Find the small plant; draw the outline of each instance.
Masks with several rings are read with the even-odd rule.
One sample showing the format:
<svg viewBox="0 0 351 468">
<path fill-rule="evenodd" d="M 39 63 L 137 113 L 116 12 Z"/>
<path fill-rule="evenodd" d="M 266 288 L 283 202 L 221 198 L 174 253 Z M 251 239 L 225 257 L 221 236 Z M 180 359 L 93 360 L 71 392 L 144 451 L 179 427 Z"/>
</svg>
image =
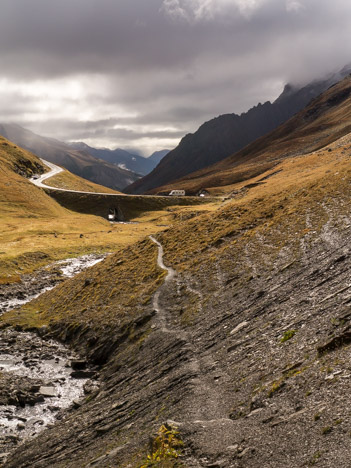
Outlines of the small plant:
<svg viewBox="0 0 351 468">
<path fill-rule="evenodd" d="M 314 453 L 309 463 L 309 466 L 313 466 L 313 465 L 317 464 L 320 459 L 322 455 L 321 455 L 320 451 L 318 451 Z"/>
<path fill-rule="evenodd" d="M 268 393 L 268 397 L 270 398 L 273 397 L 274 394 L 279 391 L 286 385 L 284 381 L 279 380 L 274 382 L 273 383 Z"/>
<path fill-rule="evenodd" d="M 283 336 L 280 341 L 282 343 L 283 343 L 293 338 L 297 331 L 295 330 L 288 330 L 284 332 Z"/>
<path fill-rule="evenodd" d="M 165 424 L 160 427 L 157 436 L 153 440 L 151 444 L 151 453 L 147 456 L 147 460 L 142 464 L 140 468 L 147 468 L 157 466 L 164 466 L 164 462 L 168 461 L 173 462 L 177 460 L 180 454 L 180 450 L 183 446 L 183 443 L 179 437 L 179 433 L 176 428 Z M 169 466 L 174 466 L 173 464 Z"/>
<path fill-rule="evenodd" d="M 322 434 L 325 435 L 329 434 L 332 430 L 332 427 L 330 426 L 326 426 L 322 428 Z"/>
</svg>

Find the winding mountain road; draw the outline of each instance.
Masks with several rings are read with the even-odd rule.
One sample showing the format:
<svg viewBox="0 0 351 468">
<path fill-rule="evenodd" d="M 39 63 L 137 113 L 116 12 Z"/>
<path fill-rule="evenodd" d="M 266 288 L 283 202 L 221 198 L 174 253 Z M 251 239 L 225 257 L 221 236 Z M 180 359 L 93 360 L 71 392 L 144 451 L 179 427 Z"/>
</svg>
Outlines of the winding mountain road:
<svg viewBox="0 0 351 468">
<path fill-rule="evenodd" d="M 40 160 L 44 163 L 44 164 L 50 168 L 50 171 L 41 175 L 39 178 L 34 178 L 33 176 L 30 180 L 30 181 L 37 186 L 43 188 L 52 188 L 45 184 L 43 184 L 44 181 L 58 174 L 64 170 L 64 169 L 54 164 L 43 159 Z M 65 190 L 63 189 L 57 189 L 60 190 Z"/>
<path fill-rule="evenodd" d="M 44 183 L 44 181 L 66 170 L 58 166 L 41 158 L 40 159 L 45 165 L 50 168 L 50 171 L 42 175 L 38 178 L 31 178 L 30 181 L 37 186 L 41 188 L 50 189 L 56 191 L 84 194 L 95 195 L 114 196 L 118 195 L 122 195 L 128 196 L 122 193 L 117 193 L 91 192 L 74 190 L 70 189 L 66 189 L 55 187 L 50 186 Z M 127 195 L 132 196 L 134 195 Z"/>
<path fill-rule="evenodd" d="M 50 168 L 50 171 L 42 175 L 37 178 L 33 178 L 29 179 L 32 183 L 41 188 L 57 191 L 73 193 L 95 195 L 114 196 L 118 195 L 119 196 L 125 196 L 132 197 L 136 195 L 127 195 L 122 193 L 116 192 L 118 193 L 94 192 L 81 191 L 70 189 L 66 189 L 50 186 L 44 183 L 44 181 L 66 170 L 60 167 L 55 164 L 40 158 L 40 159 L 46 166 Z"/>
</svg>

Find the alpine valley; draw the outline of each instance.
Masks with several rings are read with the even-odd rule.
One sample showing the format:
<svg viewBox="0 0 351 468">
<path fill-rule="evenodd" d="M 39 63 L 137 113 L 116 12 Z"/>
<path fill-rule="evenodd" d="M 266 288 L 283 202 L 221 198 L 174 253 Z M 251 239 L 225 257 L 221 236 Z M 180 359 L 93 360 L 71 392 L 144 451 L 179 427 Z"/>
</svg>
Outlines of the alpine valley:
<svg viewBox="0 0 351 468">
<path fill-rule="evenodd" d="M 0 351 L 1 425 L 5 435 L 0 436 L 3 468 L 174 467 L 346 467 L 350 465 L 351 319 L 351 78 L 345 68 L 343 75 L 299 89 L 288 87 L 273 104 L 265 103 L 240 116 L 226 115 L 205 124 L 194 135 L 185 137 L 177 148 L 164 157 L 153 172 L 127 189 L 134 192 L 151 191 L 160 195 L 129 195 L 93 183 L 47 162 L 63 164 L 62 151 L 81 161 L 91 156 L 105 161 L 112 178 L 123 169 L 115 165 L 116 151 L 95 152 L 81 144 L 62 147 L 59 143 L 42 139 L 43 149 L 33 154 L 26 149 L 34 145 L 14 137 L 16 128 L 3 126 L 0 141 L 0 293 L 2 346 Z M 94 255 L 90 263 L 68 275 L 61 262 L 70 259 L 80 264 L 85 256 Z M 190 196 L 163 196 L 167 191 L 183 188 Z M 55 365 L 58 375 L 36 371 Z M 203 190 L 207 196 L 193 196 Z"/>
</svg>

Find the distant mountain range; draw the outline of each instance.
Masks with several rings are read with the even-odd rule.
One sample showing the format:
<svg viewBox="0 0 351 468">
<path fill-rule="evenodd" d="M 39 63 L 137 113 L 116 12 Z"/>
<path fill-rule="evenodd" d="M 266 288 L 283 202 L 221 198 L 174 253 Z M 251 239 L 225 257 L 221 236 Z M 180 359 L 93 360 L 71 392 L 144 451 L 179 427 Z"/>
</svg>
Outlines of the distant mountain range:
<svg viewBox="0 0 351 468">
<path fill-rule="evenodd" d="M 105 149 L 101 150 L 93 148 L 83 143 L 70 144 L 51 138 L 38 135 L 16 124 L 0 124 L 0 134 L 21 147 L 28 150 L 41 157 L 47 160 L 62 166 L 77 175 L 98 184 L 117 190 L 121 190 L 152 170 L 157 164 L 157 158 L 149 160 L 140 156 L 132 154 L 120 149 L 114 151 Z"/>
<path fill-rule="evenodd" d="M 164 150 L 153 153 L 150 157 L 146 158 L 136 154 L 131 153 L 125 150 L 117 148 L 118 149 L 113 150 L 102 148 L 94 148 L 82 142 L 73 142 L 68 145 L 75 150 L 84 151 L 95 157 L 118 166 L 122 169 L 125 169 L 141 175 L 146 175 L 154 169 L 160 161 L 170 150 Z"/>
<path fill-rule="evenodd" d="M 144 193 L 167 184 L 220 161 L 240 150 L 250 143 L 273 130 L 286 121 L 303 108 L 315 97 L 343 78 L 351 73 L 351 66 L 346 66 L 344 69 L 323 79 L 316 80 L 303 87 L 298 87 L 287 84 L 282 93 L 273 103 L 269 102 L 255 106 L 247 112 L 240 115 L 234 114 L 225 114 L 206 122 L 193 134 L 187 134 L 176 148 L 168 153 L 151 173 L 135 182 L 123 191 L 127 193 Z"/>
<path fill-rule="evenodd" d="M 164 150 L 162 150 L 154 152 L 148 159 L 154 162 L 155 163 L 155 167 L 170 151 L 171 150 L 166 149 Z"/>
</svg>

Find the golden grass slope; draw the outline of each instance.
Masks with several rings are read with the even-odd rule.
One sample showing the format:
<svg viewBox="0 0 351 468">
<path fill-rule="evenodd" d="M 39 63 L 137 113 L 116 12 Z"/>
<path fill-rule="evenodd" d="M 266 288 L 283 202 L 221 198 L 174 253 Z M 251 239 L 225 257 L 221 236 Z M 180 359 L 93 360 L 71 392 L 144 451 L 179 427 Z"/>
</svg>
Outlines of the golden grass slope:
<svg viewBox="0 0 351 468">
<path fill-rule="evenodd" d="M 18 147 L 4 138 L 0 137 L 0 269 L 0 283 L 19 281 L 19 275 L 34 270 L 55 260 L 92 252 L 113 251 L 131 244 L 151 233 L 155 233 L 164 227 L 158 227 L 146 218 L 141 224 L 111 225 L 108 221 L 100 217 L 75 213 L 62 207 L 42 190 L 31 183 L 27 178 L 36 173 L 45 171 L 45 167 L 36 156 Z M 67 173 L 64 177 L 65 184 L 71 181 L 78 186 L 83 187 L 80 179 Z M 85 188 L 101 188 L 89 183 L 84 183 Z"/>
<path fill-rule="evenodd" d="M 38 172 L 45 172 L 45 168 L 41 161 L 35 156 L 28 152 L 19 148 L 15 145 L 4 138 L 0 136 L 0 168 L 1 172 L 0 183 L 0 221 L 6 216 L 11 216 L 23 218 L 45 216 L 56 216 L 65 212 L 58 204 L 51 199 L 41 190 L 36 187 L 25 178 L 29 177 Z"/>
<path fill-rule="evenodd" d="M 51 178 L 47 179 L 44 183 L 50 187 L 70 190 L 88 192 L 104 193 L 108 193 L 121 194 L 121 192 L 103 186 L 89 181 L 71 173 L 65 169 L 64 171 Z"/>
<path fill-rule="evenodd" d="M 105 219 L 99 216 L 80 214 L 64 208 L 48 195 L 45 191 L 32 184 L 27 178 L 36 173 L 42 173 L 47 169 L 35 155 L 18 147 L 1 136 L 0 144 L 0 283 L 20 281 L 20 275 L 49 264 L 56 260 L 95 252 L 116 252 L 166 228 L 181 218 L 193 217 L 192 207 L 171 207 L 163 206 L 138 213 L 131 224 L 111 224 Z M 64 171 L 55 183 L 77 190 L 104 192 L 103 188 Z M 72 210 L 81 198 L 72 192 Z M 208 211 L 213 209 L 212 204 L 196 207 L 200 211 Z M 104 189 L 107 193 L 114 192 L 109 189 Z M 77 201 L 73 202 L 76 195 Z"/>
<path fill-rule="evenodd" d="M 280 262 L 298 261 L 302 254 L 301 245 L 307 246 L 319 238 L 332 213 L 333 218 L 342 220 L 348 214 L 351 197 L 351 137 L 347 136 L 335 142 L 325 149 L 297 157 L 284 159 L 274 170 L 266 173 L 268 177 L 257 186 L 252 178 L 253 187 L 244 189 L 238 198 L 227 200 L 203 212 L 203 207 L 192 207 L 192 211 L 183 212 L 184 216 L 176 216 L 172 227 L 158 235 L 165 249 L 165 263 L 175 268 L 179 275 L 189 278 L 193 276 L 200 278 L 206 283 L 203 300 L 209 299 L 217 289 L 216 278 L 218 274 L 230 281 L 232 272 L 240 266 L 243 271 L 238 287 L 249 283 L 251 277 L 275 268 Z M 123 323 L 128 317 L 138 315 L 146 305 L 151 304 L 152 295 L 162 280 L 164 272 L 156 266 L 156 246 L 147 239 L 121 250 L 103 263 L 50 291 L 18 312 L 6 314 L 2 320 L 8 323 L 26 326 L 37 326 L 61 321 L 78 325 L 88 323 L 93 327 Z M 184 320 L 194 320 L 197 308 L 183 310 Z M 250 257 L 255 266 L 251 268 Z"/>
</svg>

